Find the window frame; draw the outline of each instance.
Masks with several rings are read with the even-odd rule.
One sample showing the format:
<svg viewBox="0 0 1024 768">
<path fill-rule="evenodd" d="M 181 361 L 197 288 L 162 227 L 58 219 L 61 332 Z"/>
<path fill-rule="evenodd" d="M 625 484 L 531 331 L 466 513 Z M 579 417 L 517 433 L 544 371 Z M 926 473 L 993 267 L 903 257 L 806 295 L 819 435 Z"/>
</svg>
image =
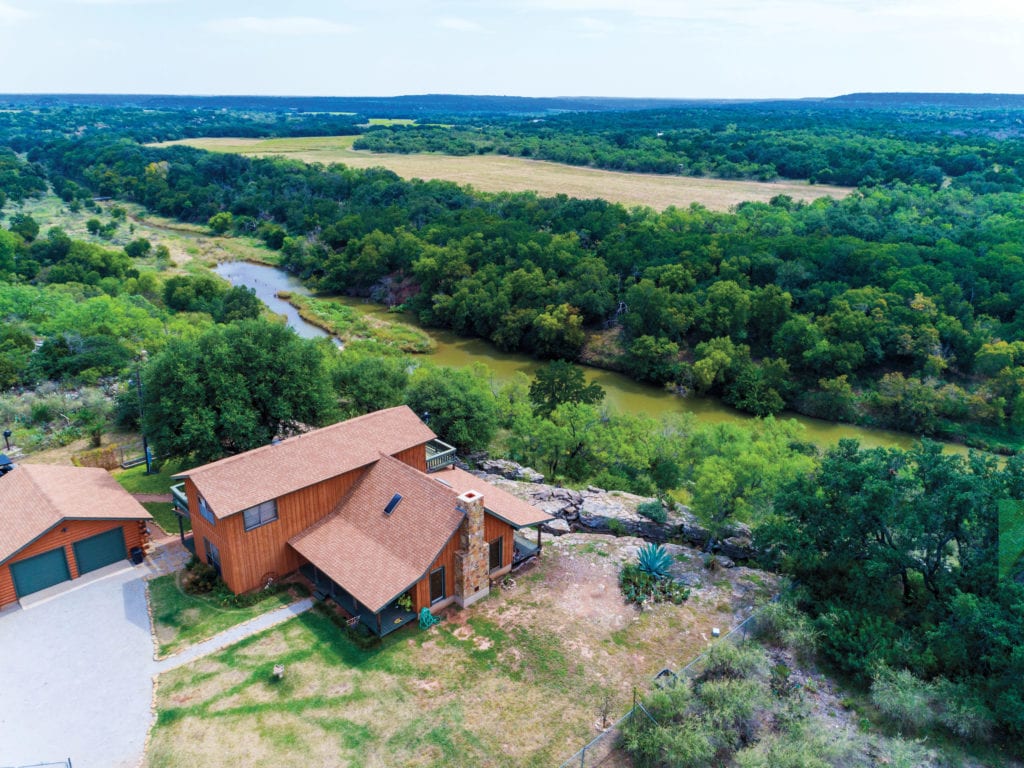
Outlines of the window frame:
<svg viewBox="0 0 1024 768">
<path fill-rule="evenodd" d="M 276 499 L 272 499 L 242 510 L 243 524 L 244 530 L 248 532 L 264 526 L 279 519 Z M 249 515 L 254 512 L 257 514 L 256 522 L 250 524 Z M 271 516 L 268 516 L 268 509 Z"/>
<path fill-rule="evenodd" d="M 211 509 L 208 503 L 202 495 L 198 493 L 198 504 L 200 516 L 212 526 L 216 526 L 216 518 Z"/>
<path fill-rule="evenodd" d="M 499 536 L 498 538 L 488 543 L 489 547 L 489 572 L 492 573 L 502 568 L 504 564 L 504 547 L 503 536 Z M 497 549 L 498 553 L 498 565 L 496 566 L 492 565 L 494 557 L 495 545 L 498 545 Z"/>
<path fill-rule="evenodd" d="M 430 572 L 428 579 L 428 595 L 431 605 L 437 604 L 447 598 L 445 565 L 440 567 Z M 433 579 L 435 574 L 440 574 L 440 596 L 434 598 L 433 587 Z"/>
</svg>

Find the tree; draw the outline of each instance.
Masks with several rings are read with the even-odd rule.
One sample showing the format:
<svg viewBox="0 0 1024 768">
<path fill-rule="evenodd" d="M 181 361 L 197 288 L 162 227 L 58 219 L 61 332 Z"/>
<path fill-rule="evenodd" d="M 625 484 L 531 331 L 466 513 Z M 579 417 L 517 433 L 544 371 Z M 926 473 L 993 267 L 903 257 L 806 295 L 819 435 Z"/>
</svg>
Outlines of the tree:
<svg viewBox="0 0 1024 768">
<path fill-rule="evenodd" d="M 143 374 L 145 397 L 143 427 L 160 458 L 189 457 L 200 463 L 267 444 L 276 437 L 302 432 L 307 427 L 328 424 L 338 413 L 320 344 L 302 339 L 285 326 L 258 320 L 248 320 L 235 324 L 212 327 L 194 341 L 173 340 L 147 364 Z"/>
<path fill-rule="evenodd" d="M 232 228 L 233 222 L 233 215 L 229 212 L 220 212 L 210 217 L 207 222 L 208 227 L 217 235 L 222 235 Z"/>
<path fill-rule="evenodd" d="M 346 349 L 344 354 L 340 355 L 332 375 L 335 386 L 342 400 L 345 416 L 355 416 L 402 404 L 405 399 L 405 391 L 409 381 L 408 364 L 405 358 L 374 355 L 358 355 Z"/>
<path fill-rule="evenodd" d="M 498 425 L 498 405 L 481 371 L 423 366 L 413 373 L 407 397 L 407 404 L 418 414 L 428 414 L 428 425 L 446 441 L 465 451 L 479 450 L 487 447 L 497 431 Z"/>
<path fill-rule="evenodd" d="M 530 385 L 529 396 L 537 415 L 548 416 L 561 404 L 568 403 L 596 404 L 602 401 L 605 395 L 604 389 L 594 382 L 587 385 L 583 369 L 564 360 L 556 360 L 539 369 Z"/>
<path fill-rule="evenodd" d="M 676 381 L 680 378 L 683 369 L 679 359 L 679 345 L 665 338 L 657 338 L 645 335 L 637 338 L 631 342 L 624 358 L 627 368 L 633 375 L 641 380 L 659 384 Z"/>
<path fill-rule="evenodd" d="M 135 258 L 140 258 L 145 256 L 151 251 L 151 242 L 145 238 L 138 238 L 125 245 L 124 249 L 128 256 Z"/>
<path fill-rule="evenodd" d="M 31 242 L 38 236 L 40 229 L 39 225 L 30 214 L 16 213 L 9 216 L 9 230 L 19 235 L 27 242 Z"/>
</svg>

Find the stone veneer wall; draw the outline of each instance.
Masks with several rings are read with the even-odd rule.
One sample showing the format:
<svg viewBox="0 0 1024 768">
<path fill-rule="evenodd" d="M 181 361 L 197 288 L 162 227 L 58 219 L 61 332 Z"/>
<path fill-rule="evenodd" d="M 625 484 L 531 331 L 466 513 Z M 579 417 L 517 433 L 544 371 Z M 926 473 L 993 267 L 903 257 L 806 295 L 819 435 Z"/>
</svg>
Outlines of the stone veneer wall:
<svg viewBox="0 0 1024 768">
<path fill-rule="evenodd" d="M 467 514 L 459 529 L 459 548 L 455 554 L 455 600 L 464 608 L 489 594 L 489 552 L 484 533 L 485 518 L 484 501 L 482 494 L 471 490 L 459 496 L 457 500 L 458 506 Z"/>
</svg>

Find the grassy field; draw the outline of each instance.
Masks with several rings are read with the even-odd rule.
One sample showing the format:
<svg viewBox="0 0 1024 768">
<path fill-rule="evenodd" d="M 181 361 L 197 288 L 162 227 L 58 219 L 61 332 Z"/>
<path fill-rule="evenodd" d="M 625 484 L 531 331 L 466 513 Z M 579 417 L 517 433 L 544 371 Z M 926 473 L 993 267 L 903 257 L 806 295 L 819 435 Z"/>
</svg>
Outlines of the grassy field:
<svg viewBox="0 0 1024 768">
<path fill-rule="evenodd" d="M 252 605 L 238 608 L 226 607 L 220 603 L 219 598 L 225 594 L 217 592 L 204 596 L 186 594 L 179 585 L 180 573 L 173 573 L 150 580 L 148 586 L 155 633 L 159 646 L 161 656 L 170 655 L 187 646 L 214 636 L 224 630 L 274 609 L 288 605 L 298 597 L 294 592 L 284 591 L 269 595 Z"/>
<path fill-rule="evenodd" d="M 413 626 L 390 635 L 377 647 L 364 651 L 345 635 L 326 613 L 310 612 L 217 654 L 160 676 L 156 702 L 157 715 L 146 760 L 150 768 L 307 765 L 383 767 L 468 766 L 556 766 L 595 736 L 606 695 L 613 718 L 628 709 L 635 684 L 644 688 L 663 666 L 677 667 L 708 645 L 712 626 L 729 627 L 774 585 L 756 583 L 753 572 L 738 568 L 708 578 L 683 606 L 663 605 L 642 612 L 624 603 L 615 580 L 621 561 L 633 558 L 638 539 L 569 535 L 545 545 L 545 554 L 533 569 L 519 573 L 512 590 L 498 590 L 466 611 L 453 611 L 441 624 L 425 632 Z M 276 662 L 285 665 L 285 679 L 275 684 L 271 672 Z"/>
<path fill-rule="evenodd" d="M 41 198 L 26 201 L 18 210 L 32 215 L 40 225 L 43 232 L 52 227 L 59 227 L 73 238 L 97 243 L 106 247 L 120 247 L 137 238 L 147 238 L 154 248 L 148 256 L 137 261 L 142 266 L 157 268 L 154 252 L 157 245 L 165 245 L 171 253 L 170 272 L 186 272 L 228 260 L 247 260 L 277 265 L 280 255 L 254 238 L 213 236 L 206 228 L 148 214 L 141 206 L 118 201 L 101 203 L 102 213 L 87 211 L 71 212 L 63 201 L 55 195 L 48 195 Z M 105 222 L 110 220 L 109 211 L 115 204 L 127 210 L 126 220 L 120 224 L 110 239 L 103 239 L 89 233 L 85 223 L 92 217 Z"/>
<path fill-rule="evenodd" d="M 686 207 L 695 201 L 713 210 L 726 210 L 746 200 L 767 201 L 781 193 L 800 200 L 811 200 L 822 196 L 843 197 L 852 191 L 847 188 L 803 183 L 794 181 L 769 183 L 617 172 L 493 155 L 459 157 L 427 153 L 407 155 L 374 153 L 352 150 L 356 136 L 272 139 L 214 138 L 188 139 L 156 146 L 182 144 L 218 152 L 232 152 L 255 156 L 283 156 L 308 162 L 341 163 L 358 168 L 385 167 L 406 178 L 441 179 L 470 185 L 479 190 L 491 192 L 532 190 L 546 196 L 561 194 L 579 198 L 603 198 L 628 205 L 646 205 L 661 211 L 669 206 Z"/>
<path fill-rule="evenodd" d="M 1022 565 L 1021 561 L 1024 556 L 1024 503 L 1007 500 L 1003 500 L 1000 505 L 999 571 L 1000 577 L 1005 578 L 1014 572 L 1015 566 Z"/>
<path fill-rule="evenodd" d="M 169 494 L 171 485 L 175 483 L 170 477 L 184 468 L 180 462 L 172 461 L 166 461 L 158 471 L 150 475 L 146 475 L 146 468 L 144 464 L 124 470 L 118 470 L 113 473 L 114 477 L 129 493 L 138 494 Z"/>
</svg>

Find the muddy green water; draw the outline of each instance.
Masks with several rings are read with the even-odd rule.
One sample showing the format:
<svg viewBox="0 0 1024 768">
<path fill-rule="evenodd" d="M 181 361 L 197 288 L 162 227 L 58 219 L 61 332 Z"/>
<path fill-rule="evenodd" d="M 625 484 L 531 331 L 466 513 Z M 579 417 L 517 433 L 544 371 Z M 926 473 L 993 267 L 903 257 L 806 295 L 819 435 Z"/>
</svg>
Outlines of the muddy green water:
<svg viewBox="0 0 1024 768">
<path fill-rule="evenodd" d="M 620 412 L 643 413 L 656 417 L 670 413 L 692 413 L 703 423 L 743 423 L 754 418 L 728 407 L 717 399 L 695 396 L 681 397 L 672 392 L 636 382 L 619 373 L 583 366 L 587 379 L 601 385 L 606 393 L 605 404 Z M 436 351 L 428 356 L 436 364 L 454 367 L 465 367 L 477 362 L 485 363 L 494 383 L 499 384 L 509 380 L 518 372 L 530 375 L 542 364 L 526 355 L 504 353 L 483 340 L 463 338 L 444 331 L 423 329 L 436 343 Z M 780 418 L 791 418 L 803 426 L 805 439 L 820 446 L 833 445 L 843 438 L 855 438 L 865 447 L 910 447 L 916 438 L 909 434 L 830 422 L 785 412 Z M 296 290 L 296 279 L 279 269 L 264 265 L 240 262 L 220 264 L 215 271 L 235 284 L 258 288 L 260 294 L 280 290 Z M 348 297 L 340 297 L 335 299 L 365 314 L 395 319 L 384 307 Z M 305 322 L 294 313 L 287 313 L 288 323 L 303 335 L 312 335 Z M 956 444 L 945 444 L 945 450 L 966 454 L 966 448 Z"/>
</svg>

